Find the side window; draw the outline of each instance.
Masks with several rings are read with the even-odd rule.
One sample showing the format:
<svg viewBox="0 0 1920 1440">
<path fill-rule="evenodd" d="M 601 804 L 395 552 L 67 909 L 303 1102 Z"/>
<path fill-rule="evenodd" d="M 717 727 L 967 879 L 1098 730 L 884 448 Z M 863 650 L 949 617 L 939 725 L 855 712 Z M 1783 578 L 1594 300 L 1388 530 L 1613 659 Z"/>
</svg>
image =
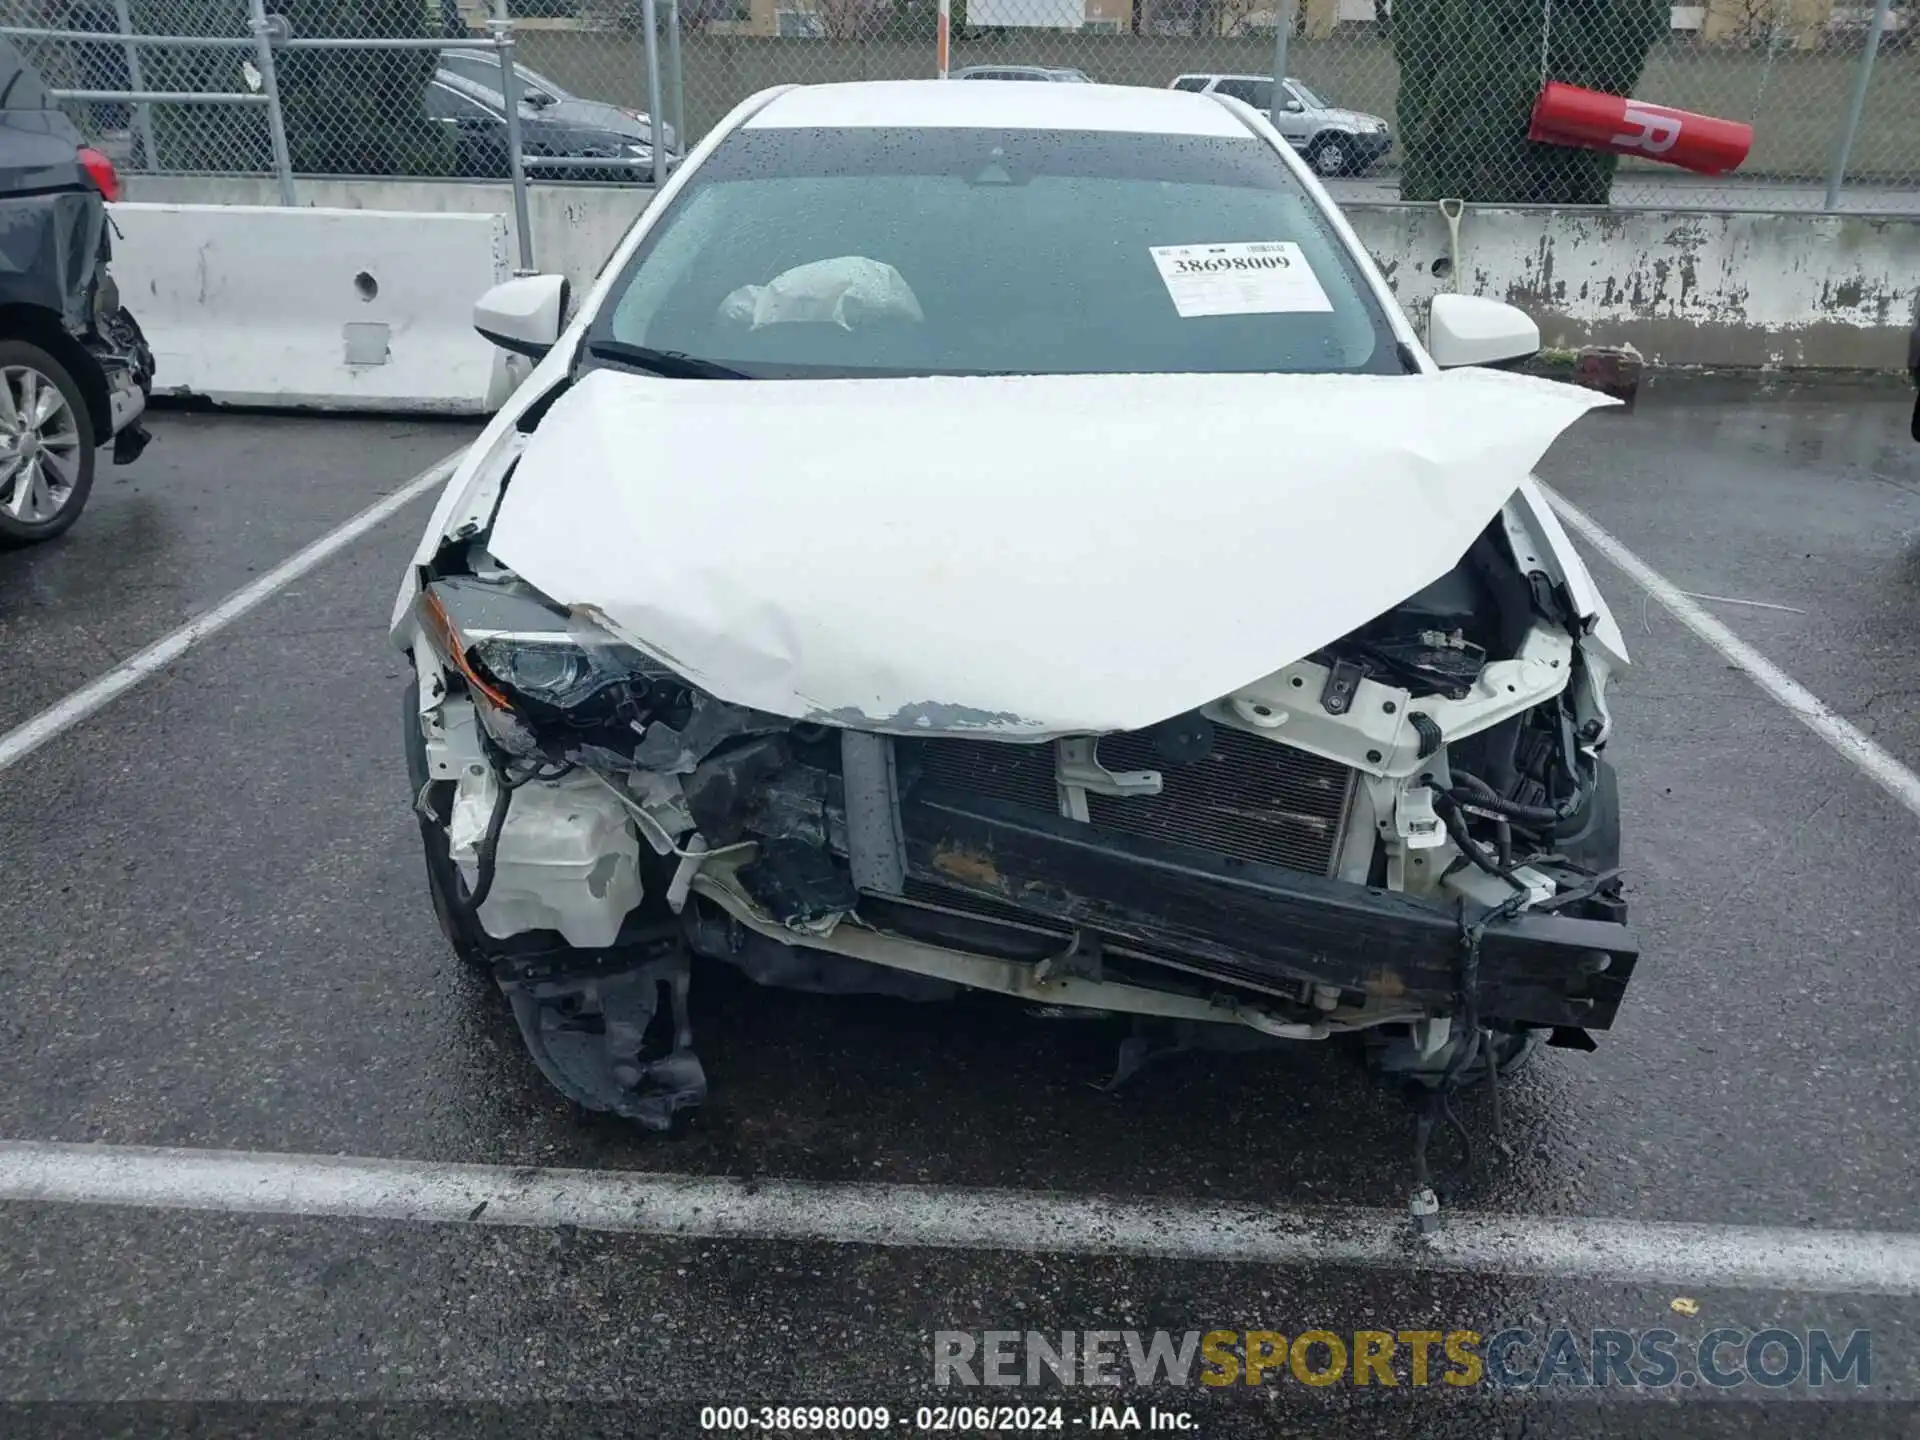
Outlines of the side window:
<svg viewBox="0 0 1920 1440">
<path fill-rule="evenodd" d="M 1223 93 L 1248 104 L 1256 110 L 1265 111 L 1270 107 L 1272 96 L 1272 81 L 1241 77 L 1230 77 L 1219 81 L 1215 88 L 1216 93 Z"/>
<path fill-rule="evenodd" d="M 446 84 L 437 81 L 429 85 L 426 97 L 426 111 L 431 119 L 453 123 L 495 120 L 499 118 L 480 103 L 456 91 Z"/>
<path fill-rule="evenodd" d="M 454 51 L 448 51 L 440 56 L 438 68 L 461 79 L 483 84 L 497 90 L 500 86 L 502 76 L 499 65 L 492 56 Z"/>
<path fill-rule="evenodd" d="M 439 72 L 497 95 L 501 93 L 503 77 L 502 70 L 492 56 L 477 53 L 443 52 L 438 65 Z M 555 103 L 558 97 L 553 92 L 553 84 L 522 66 L 515 66 L 522 104 L 538 108 Z"/>
<path fill-rule="evenodd" d="M 1190 92 L 1200 92 L 1205 90 L 1208 76 L 1182 76 L 1177 79 L 1173 88 Z"/>
<path fill-rule="evenodd" d="M 776 10 L 777 34 L 782 37 L 819 39 L 826 36 L 821 16 L 810 9 L 798 9 L 782 6 Z"/>
<path fill-rule="evenodd" d="M 0 108 L 11 110 L 40 110 L 50 108 L 41 78 L 10 40 L 0 37 Z"/>
</svg>

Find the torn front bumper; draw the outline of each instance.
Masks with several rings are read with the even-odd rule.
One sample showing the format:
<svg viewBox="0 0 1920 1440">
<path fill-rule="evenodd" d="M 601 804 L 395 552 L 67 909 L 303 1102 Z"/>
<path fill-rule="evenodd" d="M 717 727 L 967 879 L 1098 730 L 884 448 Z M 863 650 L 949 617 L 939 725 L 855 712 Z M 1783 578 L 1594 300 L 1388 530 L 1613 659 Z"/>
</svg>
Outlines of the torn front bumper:
<svg viewBox="0 0 1920 1440">
<path fill-rule="evenodd" d="M 110 435 L 115 439 L 111 455 L 116 464 L 132 463 L 144 450 L 150 437 L 141 421 L 147 408 L 155 371 L 152 350 L 133 315 L 116 304 L 102 310 L 94 332 L 82 342 L 101 369 L 107 392 Z"/>
<path fill-rule="evenodd" d="M 708 1092 L 705 1072 L 693 1048 L 688 1010 L 689 970 L 685 949 L 674 926 L 626 935 L 618 948 L 598 956 L 501 956 L 493 962 L 495 980 L 505 994 L 536 1066 L 563 1095 L 584 1108 L 614 1113 L 655 1131 L 669 1130 L 677 1113 L 700 1105 Z M 671 1008 L 661 1025 L 663 998 Z"/>
<path fill-rule="evenodd" d="M 1269 992 L 1318 991 L 1340 1007 L 1447 1015 L 1462 1007 L 1466 931 L 1490 913 L 1468 902 L 1457 911 L 1405 894 L 1212 854 L 1152 840 L 1095 831 L 1080 823 L 968 794 L 923 787 L 901 801 L 900 820 L 907 881 L 992 905 L 983 915 L 1017 923 L 1021 915 L 1074 932 L 1089 932 L 1191 976 Z M 1639 952 L 1619 905 L 1595 898 L 1584 915 L 1529 911 L 1488 924 L 1479 941 L 1472 995 L 1483 1022 L 1605 1030 L 1612 1024 Z"/>
</svg>

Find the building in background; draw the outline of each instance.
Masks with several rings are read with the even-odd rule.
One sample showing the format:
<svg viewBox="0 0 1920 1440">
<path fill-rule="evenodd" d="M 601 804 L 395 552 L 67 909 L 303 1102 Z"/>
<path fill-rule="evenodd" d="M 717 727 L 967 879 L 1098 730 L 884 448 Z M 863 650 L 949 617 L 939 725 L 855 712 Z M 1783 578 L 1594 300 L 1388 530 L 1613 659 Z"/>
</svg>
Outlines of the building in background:
<svg viewBox="0 0 1920 1440">
<path fill-rule="evenodd" d="M 1863 44 L 1874 13 L 1874 5 L 1836 3 L 1832 0 L 1711 0 L 1705 5 L 1672 7 L 1674 29 L 1695 32 L 1704 43 L 1802 49 L 1847 48 Z M 1903 36 L 1912 20 L 1911 5 L 1895 0 L 1887 19 L 1886 37 Z"/>
<path fill-rule="evenodd" d="M 969 29 L 1024 29 L 1077 30 L 1096 33 L 1120 33 L 1131 28 L 1133 11 L 1132 0 L 968 0 L 967 23 Z"/>
<path fill-rule="evenodd" d="M 968 29 L 1024 29 L 1120 34 L 1135 30 L 1135 6 L 1139 7 L 1138 31 L 1148 35 L 1233 37 L 1272 32 L 1279 10 L 1272 0 L 972 0 L 967 11 Z M 1869 0 L 1711 0 L 1670 6 L 1671 31 L 1709 45 L 1782 49 L 1842 49 L 1862 44 L 1874 10 Z M 895 9 L 913 0 L 681 0 L 683 25 L 705 33 L 804 39 L 866 39 L 885 31 L 897 32 Z M 630 29 L 632 3 L 610 0 L 508 0 L 517 22 L 535 28 Z M 1392 0 L 1299 0 L 1295 8 L 1297 33 L 1308 39 L 1324 39 L 1346 30 L 1363 33 L 1390 19 Z M 491 0 L 427 0 L 437 14 L 457 15 L 469 32 L 484 33 Z M 1886 31 L 1888 43 L 1902 42 L 1912 33 L 1916 0 L 1894 0 Z"/>
</svg>

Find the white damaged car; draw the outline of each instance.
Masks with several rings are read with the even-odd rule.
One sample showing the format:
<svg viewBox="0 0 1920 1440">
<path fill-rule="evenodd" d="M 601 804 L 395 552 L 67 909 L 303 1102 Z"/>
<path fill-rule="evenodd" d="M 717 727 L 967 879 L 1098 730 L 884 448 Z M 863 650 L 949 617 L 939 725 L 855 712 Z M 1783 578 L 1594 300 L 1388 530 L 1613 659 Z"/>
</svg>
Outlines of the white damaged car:
<svg viewBox="0 0 1920 1440">
<path fill-rule="evenodd" d="M 1442 1087 L 1504 1068 L 1540 1035 L 1584 1048 L 1613 1021 L 1637 954 L 1622 904 L 1607 682 L 1627 661 L 1619 629 L 1529 473 L 1549 444 L 1600 397 L 1493 367 L 1534 353 L 1539 332 L 1518 310 L 1465 296 L 1434 300 L 1423 343 L 1320 184 L 1260 115 L 1230 98 L 1137 88 L 896 82 L 771 89 L 741 104 L 689 156 L 574 308 L 559 277 L 518 278 L 479 302 L 478 328 L 538 363 L 452 475 L 403 581 L 391 634 L 414 664 L 404 730 L 433 903 L 449 941 L 499 980 L 541 1068 L 574 1101 L 660 1128 L 706 1093 L 687 1005 L 692 956 L 736 966 L 764 984 L 937 999 L 971 986 L 1046 1008 L 1126 1014 L 1193 1040 L 1232 1031 L 1292 1042 L 1363 1032 L 1384 1067 Z"/>
</svg>

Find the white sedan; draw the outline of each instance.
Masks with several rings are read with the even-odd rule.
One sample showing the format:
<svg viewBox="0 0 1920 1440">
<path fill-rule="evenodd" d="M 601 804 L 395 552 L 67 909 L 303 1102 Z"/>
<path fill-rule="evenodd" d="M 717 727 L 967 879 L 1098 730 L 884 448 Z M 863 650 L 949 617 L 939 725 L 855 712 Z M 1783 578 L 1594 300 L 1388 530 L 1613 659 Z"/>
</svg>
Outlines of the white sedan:
<svg viewBox="0 0 1920 1440">
<path fill-rule="evenodd" d="M 1493 367 L 1536 351 L 1539 332 L 1519 310 L 1466 296 L 1434 300 L 1423 344 L 1335 205 L 1265 119 L 1232 98 L 1139 88 L 892 82 L 770 89 L 741 104 L 697 148 L 627 235 L 570 321 L 564 280 L 522 277 L 479 302 L 480 331 L 539 363 L 452 476 L 402 583 L 391 634 L 415 665 L 404 729 L 433 902 L 448 940 L 504 987 L 542 1070 L 575 1101 L 659 1128 L 706 1093 L 688 1003 L 691 956 L 737 966 L 765 984 L 936 1000 L 973 987 L 1058 1013 L 1123 1013 L 1191 1042 L 1236 1032 L 1282 1043 L 1361 1032 L 1379 1064 L 1442 1088 L 1496 1075 L 1543 1034 L 1576 1046 L 1612 1023 L 1637 954 L 1622 906 L 1607 681 L 1627 661 L 1618 628 L 1529 473 L 1548 444 L 1599 397 Z"/>
</svg>

